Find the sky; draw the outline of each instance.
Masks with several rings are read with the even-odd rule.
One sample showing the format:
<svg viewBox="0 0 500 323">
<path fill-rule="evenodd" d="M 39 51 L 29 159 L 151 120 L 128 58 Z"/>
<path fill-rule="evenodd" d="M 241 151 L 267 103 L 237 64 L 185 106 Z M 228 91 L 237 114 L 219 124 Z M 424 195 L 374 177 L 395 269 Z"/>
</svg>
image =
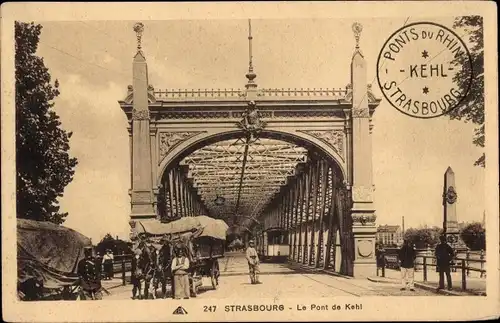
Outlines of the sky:
<svg viewBox="0 0 500 323">
<path fill-rule="evenodd" d="M 98 241 L 107 233 L 124 238 L 128 238 L 130 171 L 127 120 L 117 101 L 125 98 L 128 85 L 132 83 L 132 61 L 136 47 L 136 38 L 132 28 L 135 21 L 75 21 L 71 22 L 40 22 L 43 26 L 38 52 L 43 58 L 53 79 L 59 79 L 61 95 L 55 100 L 55 110 L 61 118 L 63 128 L 73 132 L 70 154 L 79 159 L 74 179 L 66 188 L 60 202 L 62 211 L 70 212 L 64 224 Z M 482 221 L 484 206 L 484 169 L 473 165 L 482 151 L 472 143 L 474 125 L 443 116 L 435 119 L 416 119 L 401 113 L 383 99 L 373 116 L 373 165 L 375 189 L 374 194 L 378 224 L 401 224 L 401 217 L 405 216 L 405 227 L 442 225 L 442 208 L 441 199 L 444 172 L 449 165 L 455 172 L 458 221 Z M 242 20 L 146 21 L 142 43 L 148 66 L 150 84 L 157 88 L 243 88 L 248 65 L 247 20 Z M 333 88 L 344 88 L 350 82 L 350 62 L 355 44 L 351 28 L 353 20 L 325 19 L 252 20 L 254 70 L 257 74 L 256 82 L 260 88 Z M 377 97 L 382 98 L 376 79 L 376 65 L 379 52 L 387 38 L 405 23 L 412 23 L 412 18 L 358 20 L 363 26 L 360 45 L 368 66 L 367 78 Z M 451 28 L 453 19 L 433 20 Z"/>
</svg>

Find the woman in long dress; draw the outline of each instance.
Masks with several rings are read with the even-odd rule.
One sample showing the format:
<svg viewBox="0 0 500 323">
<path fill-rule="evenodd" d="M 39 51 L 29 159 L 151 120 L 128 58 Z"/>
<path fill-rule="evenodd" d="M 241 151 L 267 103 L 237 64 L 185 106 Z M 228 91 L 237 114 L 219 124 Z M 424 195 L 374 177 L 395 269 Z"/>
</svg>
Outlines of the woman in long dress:
<svg viewBox="0 0 500 323">
<path fill-rule="evenodd" d="M 171 267 L 172 267 L 173 278 L 174 288 L 174 298 L 179 299 L 183 298 L 189 300 L 190 294 L 188 271 L 190 265 L 188 257 L 186 256 L 185 249 L 180 246 L 176 246 L 175 251 L 175 257 L 173 258 Z"/>
<path fill-rule="evenodd" d="M 106 253 L 103 258 L 104 265 L 105 277 L 106 280 L 110 280 L 112 278 L 113 274 L 113 255 L 111 251 L 112 250 L 107 249 Z"/>
</svg>

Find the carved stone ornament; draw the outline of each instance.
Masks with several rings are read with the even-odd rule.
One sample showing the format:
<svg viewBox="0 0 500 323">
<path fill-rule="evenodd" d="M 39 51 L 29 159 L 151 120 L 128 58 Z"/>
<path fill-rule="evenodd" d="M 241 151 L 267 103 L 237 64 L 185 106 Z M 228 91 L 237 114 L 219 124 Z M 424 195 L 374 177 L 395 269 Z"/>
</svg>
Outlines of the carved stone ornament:
<svg viewBox="0 0 500 323">
<path fill-rule="evenodd" d="M 142 47 L 142 43 L 141 45 L 142 39 L 142 35 L 144 31 L 144 24 L 140 22 L 136 22 L 138 23 L 135 23 L 133 29 L 136 33 L 137 41 L 137 49 L 140 53 Z"/>
<path fill-rule="evenodd" d="M 458 236 L 457 236 L 453 234 L 447 234 L 446 237 L 447 242 L 451 244 L 455 244 L 454 243 L 458 242 Z"/>
<path fill-rule="evenodd" d="M 368 258 L 372 256 L 374 251 L 374 248 L 372 240 L 359 240 L 357 244 L 357 247 L 358 255 L 363 258 Z"/>
<path fill-rule="evenodd" d="M 260 133 L 266 125 L 266 122 L 262 121 L 260 114 L 258 110 L 254 101 L 250 101 L 245 112 L 243 113 L 242 120 L 238 122 L 237 126 L 252 137 L 254 137 Z"/>
<path fill-rule="evenodd" d="M 169 151 L 170 151 L 182 142 L 191 138 L 203 132 L 204 131 L 195 131 L 189 132 L 161 132 L 159 135 L 159 143 L 160 161 L 167 155 Z"/>
<path fill-rule="evenodd" d="M 359 42 L 361 33 L 363 29 L 363 27 L 360 23 L 356 22 L 352 24 L 352 30 L 354 34 L 356 42 L 356 49 L 360 48 L 359 47 Z"/>
<path fill-rule="evenodd" d="M 353 223 L 359 223 L 363 225 L 370 223 L 372 224 L 375 223 L 376 219 L 377 218 L 375 214 L 353 214 L 352 217 Z"/>
<path fill-rule="evenodd" d="M 379 101 L 374 94 L 372 89 L 372 85 L 368 83 L 367 88 L 367 96 L 368 104 L 374 104 L 378 102 Z M 348 102 L 352 102 L 353 92 L 352 84 L 348 83 L 346 87 L 345 92 L 344 101 Z"/>
<path fill-rule="evenodd" d="M 446 202 L 449 204 L 453 204 L 456 202 L 457 198 L 457 194 L 453 186 L 450 186 L 447 190 L 445 198 L 446 198 Z"/>
<path fill-rule="evenodd" d="M 344 157 L 344 134 L 343 130 L 338 130 L 331 129 L 329 130 L 308 130 L 300 131 L 312 136 L 324 142 L 333 148 L 340 156 Z"/>
<path fill-rule="evenodd" d="M 132 119 L 135 120 L 148 120 L 150 119 L 150 115 L 149 110 L 139 110 L 133 109 L 132 112 Z"/>
<path fill-rule="evenodd" d="M 352 198 L 354 202 L 369 202 L 373 201 L 373 187 L 361 186 L 353 186 L 352 189 Z"/>
<path fill-rule="evenodd" d="M 352 117 L 355 118 L 369 118 L 369 110 L 367 109 L 363 109 L 355 108 L 357 109 L 352 109 Z"/>
</svg>

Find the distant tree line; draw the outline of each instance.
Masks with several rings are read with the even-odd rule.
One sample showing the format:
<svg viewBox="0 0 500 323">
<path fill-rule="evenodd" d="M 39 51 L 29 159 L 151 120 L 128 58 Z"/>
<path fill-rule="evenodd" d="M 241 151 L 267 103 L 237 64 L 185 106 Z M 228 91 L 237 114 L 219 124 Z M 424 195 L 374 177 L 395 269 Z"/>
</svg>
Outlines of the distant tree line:
<svg viewBox="0 0 500 323">
<path fill-rule="evenodd" d="M 431 227 L 413 228 L 407 229 L 404 234 L 404 238 L 408 239 L 410 244 L 414 245 L 418 249 L 423 249 L 429 247 L 434 248 L 439 242 L 439 237 L 442 233 L 443 229 L 436 226 Z M 484 226 L 478 222 L 467 224 L 467 225 L 460 230 L 460 236 L 462 240 L 469 249 L 474 251 L 485 250 L 486 248 L 486 239 Z M 386 248 L 399 247 L 395 244 L 382 244 L 381 241 L 377 241 L 377 246 L 381 246 Z"/>
</svg>

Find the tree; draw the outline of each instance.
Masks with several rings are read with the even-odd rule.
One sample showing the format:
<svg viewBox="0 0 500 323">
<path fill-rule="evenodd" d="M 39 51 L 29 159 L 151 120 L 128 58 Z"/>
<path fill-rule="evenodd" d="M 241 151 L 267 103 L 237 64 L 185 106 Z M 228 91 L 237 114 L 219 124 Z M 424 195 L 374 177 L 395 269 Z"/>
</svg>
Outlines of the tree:
<svg viewBox="0 0 500 323">
<path fill-rule="evenodd" d="M 466 225 L 461 231 L 460 235 L 462 239 L 468 248 L 472 250 L 485 250 L 486 246 L 485 229 L 481 223 L 477 222 Z"/>
<path fill-rule="evenodd" d="M 417 249 L 427 248 L 428 245 L 432 247 L 437 244 L 439 240 L 439 236 L 442 230 L 438 227 L 434 227 L 430 228 L 425 227 L 423 228 L 410 228 L 405 231 L 404 239 L 408 239 L 409 243 L 415 245 Z"/>
<path fill-rule="evenodd" d="M 469 41 L 471 45 L 469 49 L 472 60 L 472 72 L 469 63 L 468 58 L 465 54 L 455 58 L 452 63 L 463 67 L 454 77 L 453 80 L 457 85 L 461 91 L 466 91 L 471 78 L 466 76 L 473 74 L 473 80 L 468 94 L 458 107 L 457 107 L 449 113 L 451 119 L 463 120 L 467 122 L 471 121 L 478 126 L 474 130 L 473 143 L 477 146 L 484 147 L 485 139 L 484 108 L 484 50 L 483 27 L 483 18 L 480 16 L 466 16 L 456 18 L 453 28 L 462 28 L 469 34 Z M 485 154 L 483 153 L 473 165 L 485 167 Z"/>
<path fill-rule="evenodd" d="M 58 224 L 63 223 L 67 213 L 59 213 L 58 198 L 63 196 L 64 188 L 72 181 L 77 160 L 69 157 L 69 139 L 72 134 L 60 128 L 61 124 L 59 117 L 52 109 L 54 105 L 53 101 L 60 93 L 58 89 L 59 85 L 57 80 L 51 85 L 51 77 L 42 58 L 35 55 L 39 42 L 42 26 L 29 23 L 15 22 L 15 66 L 16 88 L 16 150 L 17 172 L 16 176 L 17 188 L 17 217 L 41 221 L 48 221 Z"/>
</svg>

